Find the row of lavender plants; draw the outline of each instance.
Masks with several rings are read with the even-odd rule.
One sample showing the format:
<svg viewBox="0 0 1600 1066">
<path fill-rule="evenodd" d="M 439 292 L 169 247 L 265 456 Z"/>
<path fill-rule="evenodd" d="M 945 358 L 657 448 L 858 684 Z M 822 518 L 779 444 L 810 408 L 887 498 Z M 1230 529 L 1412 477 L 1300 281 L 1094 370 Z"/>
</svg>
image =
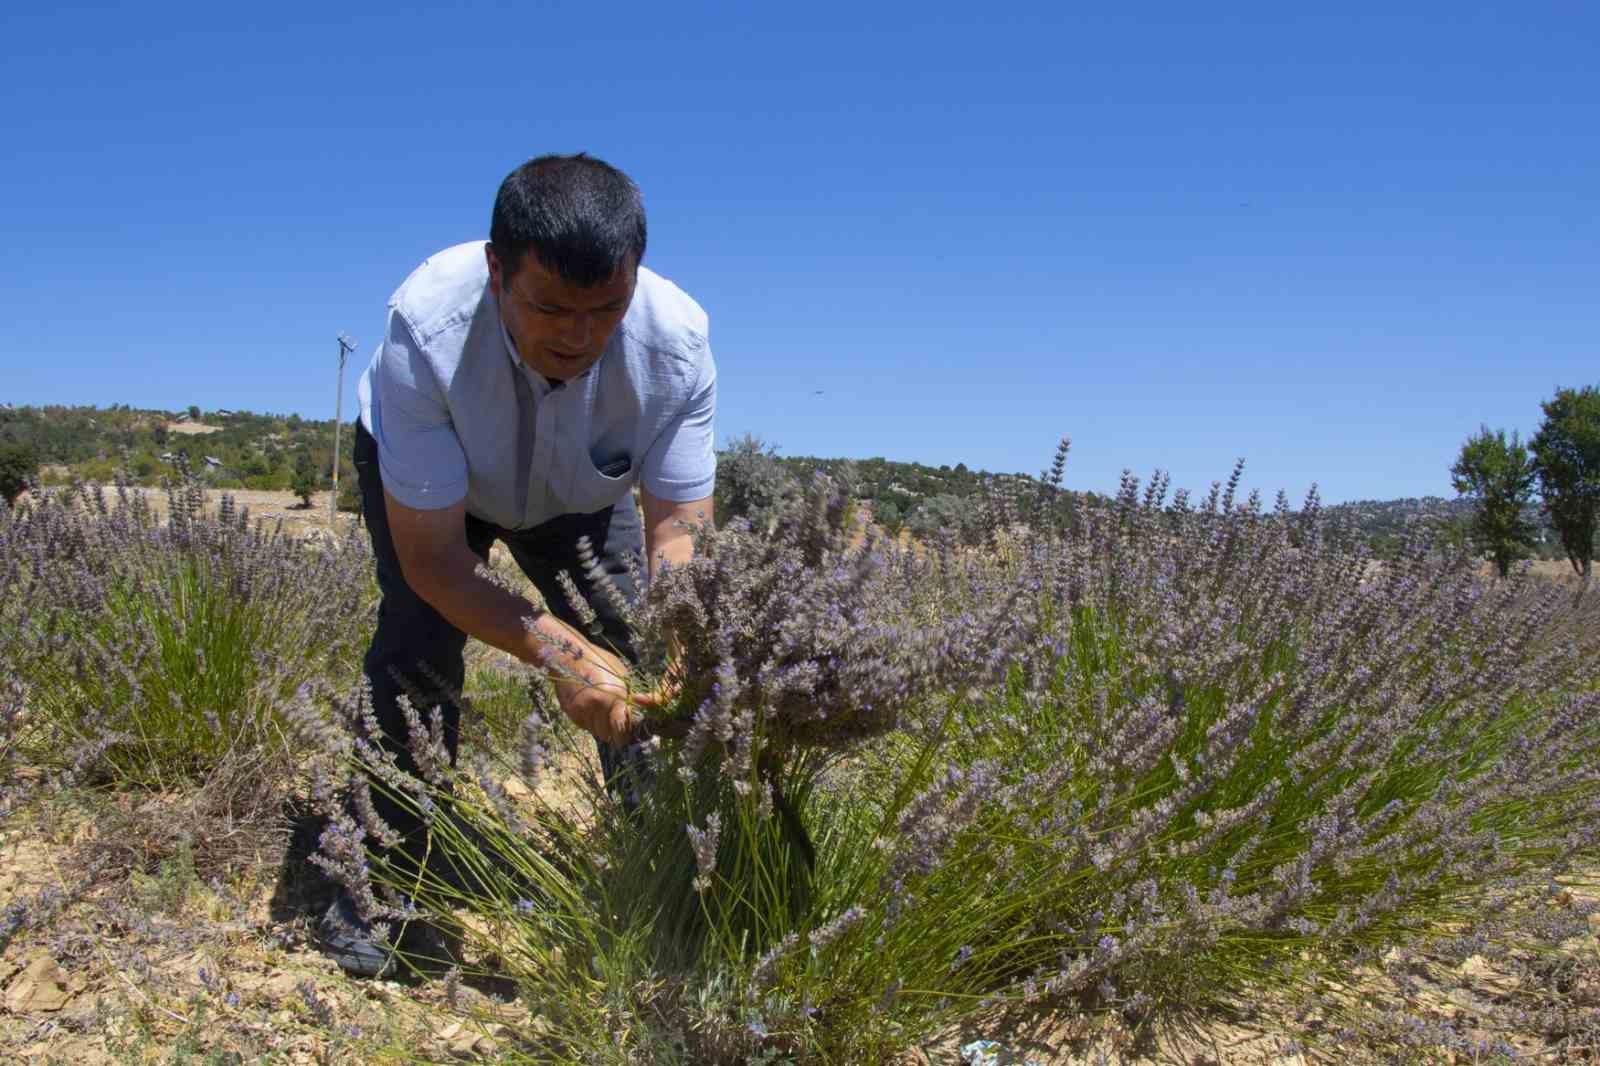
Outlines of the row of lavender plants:
<svg viewBox="0 0 1600 1066">
<path fill-rule="evenodd" d="M 425 781 L 401 775 L 361 734 L 359 702 L 346 712 L 355 740 L 341 754 L 432 821 L 434 851 L 469 879 L 370 863 L 363 843 L 388 835 L 368 804 L 323 797 L 334 818 L 322 859 L 382 920 L 432 922 L 462 935 L 477 966 L 517 978 L 532 1014 L 506 1060 L 596 1062 L 884 1061 L 959 1022 L 1058 1011 L 1116 1011 L 1137 1026 L 1335 980 L 1356 962 L 1445 922 L 1471 918 L 1489 894 L 1594 856 L 1600 825 L 1600 688 L 1594 603 L 1523 575 L 1491 585 L 1419 531 L 1398 558 L 1381 563 L 1321 519 L 1314 494 L 1299 512 L 1236 498 L 1239 471 L 1202 501 L 1127 477 L 1116 499 L 1060 511 L 1051 498 L 1064 450 L 1027 526 L 997 523 L 987 549 L 911 548 L 851 535 L 844 498 L 821 477 L 762 529 L 701 530 L 696 559 L 657 578 L 629 611 L 648 665 L 676 658 L 685 683 L 676 706 L 649 719 L 656 775 L 640 809 L 626 812 L 596 786 L 581 800 L 539 787 L 565 734 L 541 685 L 515 751 L 483 753 L 457 769 L 441 758 L 438 732 L 419 716 L 412 741 Z M 510 773 L 536 786 L 531 801 L 507 794 Z"/>
<path fill-rule="evenodd" d="M 281 771 L 292 748 L 283 713 L 301 685 L 336 678 L 353 682 L 375 602 L 370 553 L 359 534 L 339 541 L 297 536 L 252 520 L 226 495 L 210 510 L 197 480 L 183 477 L 167 488 L 164 512 L 141 491 L 75 486 L 0 512 L 0 754 L 29 769 L 28 781 L 170 789 L 195 784 L 234 760 L 260 768 L 260 758 L 279 756 L 273 768 Z"/>
<path fill-rule="evenodd" d="M 1419 535 L 1398 560 L 1380 565 L 1320 521 L 1314 499 L 1298 514 L 1233 500 L 1233 482 L 1196 504 L 1156 482 L 1062 516 L 1045 505 L 1022 530 L 998 525 L 986 551 L 906 550 L 852 536 L 845 499 L 823 479 L 763 527 L 703 531 L 696 561 L 661 577 L 629 611 L 648 664 L 663 665 L 672 647 L 686 682 L 678 705 L 647 723 L 658 744 L 656 781 L 640 811 L 622 812 L 605 791 L 513 801 L 503 787 L 509 771 L 537 785 L 559 747 L 575 741 L 541 687 L 515 747 L 479 749 L 460 771 L 438 757 L 421 783 L 376 765 L 387 786 L 435 814 L 435 846 L 456 876 L 406 875 L 367 860 L 362 836 L 385 831 L 326 787 L 329 865 L 369 894 L 379 917 L 460 926 L 484 970 L 516 976 L 537 1014 L 513 1052 L 533 1061 L 739 1061 L 779 1056 L 851 1062 L 880 1060 L 958 1020 L 1016 1011 L 1115 1010 L 1138 1022 L 1321 981 L 1361 956 L 1480 909 L 1486 894 L 1593 854 L 1597 817 L 1594 604 L 1522 577 L 1490 585 Z M 324 751 L 373 763 L 356 714 L 335 730 L 305 684 L 346 687 L 371 622 L 370 558 L 360 540 L 313 541 L 254 526 L 225 499 L 214 516 L 193 484 L 173 486 L 163 522 L 140 494 L 69 492 L 0 515 L 0 787 L 14 792 L 18 764 L 88 781 L 167 787 L 196 780 L 239 754 L 287 753 L 284 706 Z M 440 740 L 419 720 L 417 744 L 436 755 Z"/>
</svg>

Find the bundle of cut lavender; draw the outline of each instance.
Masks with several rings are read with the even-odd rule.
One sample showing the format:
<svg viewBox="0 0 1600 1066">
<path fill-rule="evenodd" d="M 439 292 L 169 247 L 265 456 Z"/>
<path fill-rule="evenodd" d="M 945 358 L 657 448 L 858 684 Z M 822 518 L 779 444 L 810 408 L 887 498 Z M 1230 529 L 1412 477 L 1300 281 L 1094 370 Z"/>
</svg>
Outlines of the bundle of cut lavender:
<svg viewBox="0 0 1600 1066">
<path fill-rule="evenodd" d="M 642 730 L 666 740 L 679 776 L 688 776 L 717 754 L 738 793 L 745 794 L 754 768 L 806 748 L 841 748 L 896 727 L 903 710 L 931 692 L 959 692 L 996 676 L 1025 627 L 1032 599 L 1024 587 L 977 588 L 994 579 L 992 571 L 963 563 L 949 553 L 908 551 L 867 533 L 852 518 L 851 500 L 834 480 L 819 472 L 804 493 L 781 505 L 768 529 L 757 530 L 741 519 L 715 531 L 708 524 L 695 530 L 695 555 L 684 565 L 663 567 L 632 602 L 619 603 L 647 677 L 670 673 L 683 680 L 666 709 L 647 713 Z M 591 560 L 586 578 L 604 588 L 611 583 L 608 575 Z M 977 605 L 967 614 L 936 609 L 952 602 Z"/>
</svg>

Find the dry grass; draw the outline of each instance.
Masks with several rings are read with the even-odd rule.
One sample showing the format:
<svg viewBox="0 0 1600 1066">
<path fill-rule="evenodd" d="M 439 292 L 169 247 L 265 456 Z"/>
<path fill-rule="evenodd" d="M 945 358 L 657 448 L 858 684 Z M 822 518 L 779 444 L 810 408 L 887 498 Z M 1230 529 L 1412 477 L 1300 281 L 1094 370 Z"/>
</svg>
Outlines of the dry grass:
<svg viewBox="0 0 1600 1066">
<path fill-rule="evenodd" d="M 12 936 L 0 940 L 0 1063 L 208 1063 L 353 1064 L 380 1061 L 456 1062 L 489 1059 L 506 1039 L 505 1025 L 534 1026 L 538 1006 L 519 1003 L 509 982 L 381 981 L 348 979 L 315 945 L 314 924 L 331 899 L 332 885 L 306 860 L 321 830 L 289 768 L 260 767 L 260 774 L 231 772 L 188 794 L 101 795 L 76 791 L 45 797 L 0 826 L 0 909 L 23 915 Z M 594 756 L 567 752 L 555 761 L 539 783 L 540 794 L 561 803 L 586 795 L 599 770 Z M 512 795 L 532 795 L 526 784 L 506 781 Z"/>
</svg>

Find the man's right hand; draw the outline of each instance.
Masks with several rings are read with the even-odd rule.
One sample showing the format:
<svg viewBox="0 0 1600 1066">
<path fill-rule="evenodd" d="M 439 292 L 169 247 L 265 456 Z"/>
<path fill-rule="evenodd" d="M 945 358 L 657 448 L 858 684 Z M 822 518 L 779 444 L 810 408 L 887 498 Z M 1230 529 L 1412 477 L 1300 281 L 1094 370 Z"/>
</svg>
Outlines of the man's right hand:
<svg viewBox="0 0 1600 1066">
<path fill-rule="evenodd" d="M 602 741 L 620 747 L 634 739 L 639 721 L 639 710 L 658 707 L 663 698 L 661 693 L 628 689 L 629 670 L 627 664 L 616 655 L 590 644 L 581 647 L 582 657 L 578 664 L 578 677 L 559 677 L 554 682 L 560 706 L 570 719 Z"/>
</svg>

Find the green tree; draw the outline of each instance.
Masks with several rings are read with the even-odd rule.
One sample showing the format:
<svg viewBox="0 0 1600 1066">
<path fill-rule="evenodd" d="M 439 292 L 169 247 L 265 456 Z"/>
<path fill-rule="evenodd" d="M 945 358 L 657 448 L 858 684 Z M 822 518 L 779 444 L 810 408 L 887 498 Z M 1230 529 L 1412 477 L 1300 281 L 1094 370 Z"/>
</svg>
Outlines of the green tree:
<svg viewBox="0 0 1600 1066">
<path fill-rule="evenodd" d="M 797 484 L 777 457 L 777 448 L 752 435 L 746 434 L 732 440 L 724 451 L 718 453 L 713 507 L 716 522 L 720 524 L 736 517 L 745 517 L 756 527 L 763 527 L 779 502 L 798 491 Z"/>
<path fill-rule="evenodd" d="M 156 483 L 162 470 L 162 465 L 158 457 L 148 450 L 140 450 L 129 460 L 128 467 L 130 472 L 139 484 L 146 485 Z"/>
<path fill-rule="evenodd" d="M 30 444 L 20 443 L 0 443 L 0 495 L 8 506 L 12 505 L 25 489 L 37 482 L 39 463 L 38 451 Z"/>
<path fill-rule="evenodd" d="M 240 476 L 247 480 L 254 478 L 265 478 L 271 475 L 274 466 L 261 452 L 253 452 L 242 458 L 237 467 Z"/>
<path fill-rule="evenodd" d="M 357 481 L 353 476 L 347 479 L 341 471 L 341 477 L 337 507 L 340 512 L 354 513 L 359 516 L 362 514 L 362 499 Z"/>
<path fill-rule="evenodd" d="M 198 405 L 191 404 L 188 408 L 188 414 L 191 420 L 198 421 L 201 416 L 201 411 Z"/>
<path fill-rule="evenodd" d="M 352 513 L 359 518 L 362 514 L 362 499 L 358 475 L 354 466 L 353 432 L 351 432 L 341 446 L 341 454 L 339 460 L 339 491 L 336 506 L 338 511 Z"/>
<path fill-rule="evenodd" d="M 929 497 L 922 501 L 916 510 L 906 517 L 904 527 L 920 540 L 931 543 L 945 536 L 950 536 L 960 543 L 972 546 L 981 542 L 983 538 L 982 516 L 976 498 L 943 493 Z"/>
<path fill-rule="evenodd" d="M 1503 429 L 1491 431 L 1486 425 L 1463 444 L 1458 458 L 1451 471 L 1453 485 L 1457 492 L 1473 501 L 1475 508 L 1469 527 L 1470 540 L 1492 560 L 1502 578 L 1508 575 L 1512 563 L 1528 557 L 1536 541 L 1536 529 L 1523 513 L 1533 497 L 1535 474 L 1528 450 L 1513 432 L 1509 442 Z"/>
<path fill-rule="evenodd" d="M 874 522 L 891 536 L 897 535 L 905 523 L 905 511 L 896 499 L 889 497 L 879 497 L 872 502 L 872 514 Z"/>
<path fill-rule="evenodd" d="M 1553 398 L 1542 403 L 1545 419 L 1530 444 L 1545 509 L 1573 568 L 1587 582 L 1595 553 L 1595 533 L 1600 514 L 1600 389 L 1591 386 L 1578 389 L 1559 388 Z"/>
<path fill-rule="evenodd" d="M 302 450 L 296 459 L 291 482 L 291 489 L 300 499 L 304 507 L 309 508 L 311 504 L 311 498 L 317 489 L 319 481 L 318 470 L 310 452 Z"/>
</svg>

